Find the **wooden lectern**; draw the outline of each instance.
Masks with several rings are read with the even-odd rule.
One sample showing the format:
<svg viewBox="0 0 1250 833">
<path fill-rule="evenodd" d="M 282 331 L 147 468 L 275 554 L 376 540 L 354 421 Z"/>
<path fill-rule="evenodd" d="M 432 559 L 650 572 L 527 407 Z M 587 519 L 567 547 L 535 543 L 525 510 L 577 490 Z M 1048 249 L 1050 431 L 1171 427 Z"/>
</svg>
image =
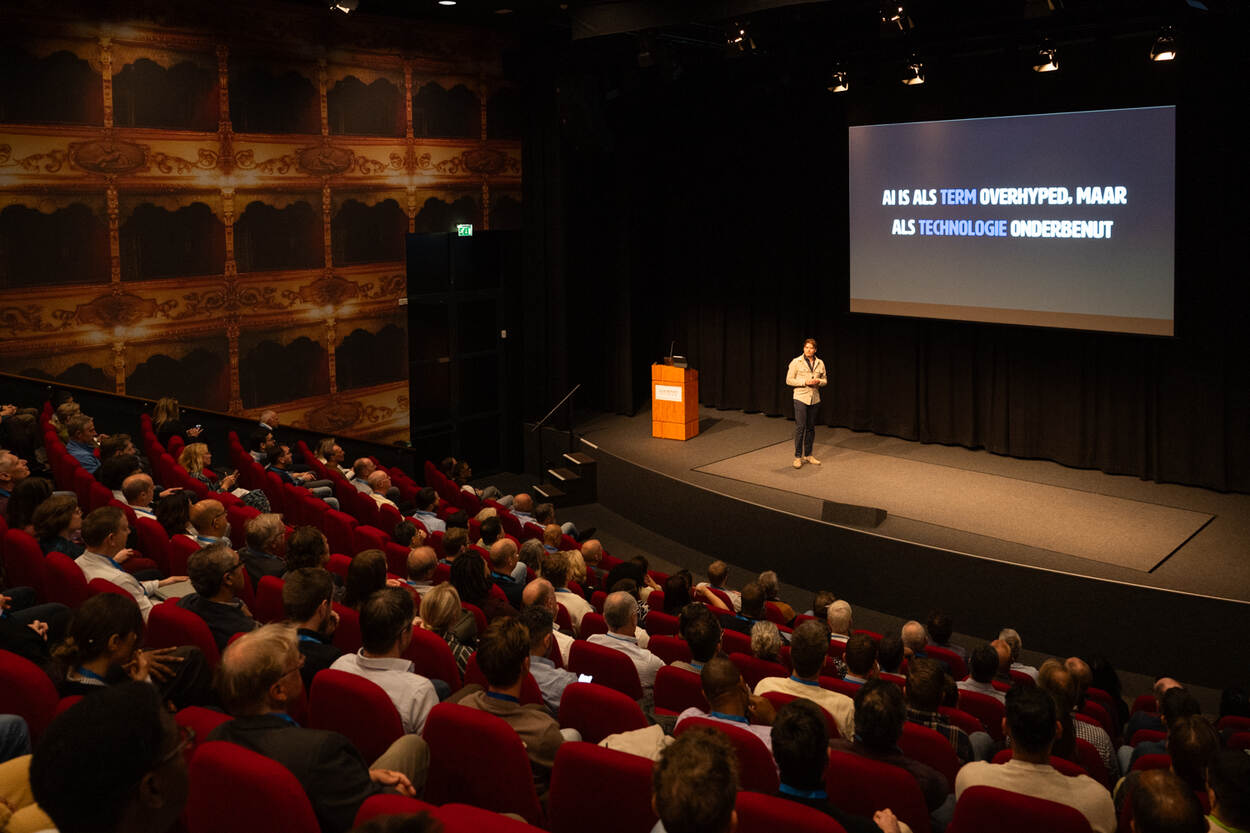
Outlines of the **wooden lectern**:
<svg viewBox="0 0 1250 833">
<path fill-rule="evenodd" d="M 652 395 L 653 437 L 682 440 L 690 439 L 699 433 L 698 398 L 698 373 L 695 369 L 683 368 L 661 363 L 652 364 Z"/>
</svg>

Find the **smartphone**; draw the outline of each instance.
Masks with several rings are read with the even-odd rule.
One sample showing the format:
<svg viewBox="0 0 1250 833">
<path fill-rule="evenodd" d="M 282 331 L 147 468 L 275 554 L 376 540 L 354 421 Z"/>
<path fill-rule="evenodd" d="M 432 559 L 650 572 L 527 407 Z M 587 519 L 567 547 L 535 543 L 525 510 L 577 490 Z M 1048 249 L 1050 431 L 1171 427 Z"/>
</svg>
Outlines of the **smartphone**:
<svg viewBox="0 0 1250 833">
<path fill-rule="evenodd" d="M 585 683 L 589 683 L 593 681 L 593 676 L 588 674 L 579 674 L 578 678 L 578 682 Z"/>
</svg>

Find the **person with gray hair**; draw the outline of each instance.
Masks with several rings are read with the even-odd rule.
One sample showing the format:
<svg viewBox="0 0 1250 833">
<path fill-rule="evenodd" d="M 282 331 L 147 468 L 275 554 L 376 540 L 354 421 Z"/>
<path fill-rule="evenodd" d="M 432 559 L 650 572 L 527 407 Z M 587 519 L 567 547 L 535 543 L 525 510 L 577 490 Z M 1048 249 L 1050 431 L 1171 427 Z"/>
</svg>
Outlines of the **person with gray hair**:
<svg viewBox="0 0 1250 833">
<path fill-rule="evenodd" d="M 433 579 L 438 563 L 437 553 L 431 546 L 414 546 L 409 552 L 406 562 L 408 577 L 407 584 L 423 598 L 434 586 Z"/>
<path fill-rule="evenodd" d="M 771 662 L 780 663 L 781 636 L 778 627 L 773 622 L 755 622 L 751 628 L 750 641 L 752 655 L 759 659 Z"/>
<path fill-rule="evenodd" d="M 908 658 L 925 656 L 925 648 L 928 643 L 928 638 L 923 624 L 915 620 L 910 620 L 903 625 L 900 631 L 900 636 L 904 647 L 905 653 Z"/>
<path fill-rule="evenodd" d="M 518 547 L 511 538 L 500 537 L 490 545 L 488 557 L 490 565 L 490 579 L 504 594 L 510 604 L 519 609 L 522 605 L 522 598 L 525 582 L 524 577 L 517 579 L 515 571 L 519 564 Z"/>
<path fill-rule="evenodd" d="M 787 623 L 793 622 L 796 614 L 792 606 L 781 600 L 779 593 L 779 580 L 776 572 L 772 570 L 761 572 L 757 580 L 764 593 L 766 604 L 770 602 L 778 608 Z"/>
<path fill-rule="evenodd" d="M 203 619 L 211 632 L 219 650 L 224 650 L 233 634 L 254 630 L 257 624 L 240 596 L 246 580 L 244 562 L 228 545 L 219 543 L 202 548 L 189 556 L 187 567 L 191 583 L 196 592 L 180 599 L 178 605 Z"/>
<path fill-rule="evenodd" d="M 636 601 L 628 592 L 618 591 L 608 595 L 605 601 L 603 615 L 609 630 L 606 634 L 595 634 L 589 637 L 589 642 L 611 648 L 626 654 L 635 665 L 643 691 L 644 711 L 653 700 L 653 689 L 657 671 L 665 664 L 663 660 L 638 644 L 636 633 L 638 614 Z"/>
<path fill-rule="evenodd" d="M 286 570 L 287 565 L 283 555 L 285 551 L 285 526 L 280 515 L 273 513 L 264 513 L 249 519 L 245 524 L 246 538 L 246 546 L 239 554 L 251 579 L 253 588 L 257 587 L 264 576 L 281 577 Z"/>
<path fill-rule="evenodd" d="M 844 600 L 835 600 L 829 604 L 826 614 L 827 625 L 831 633 L 831 639 L 844 643 L 849 639 L 853 625 L 853 614 L 851 605 Z"/>
<path fill-rule="evenodd" d="M 998 638 L 1006 644 L 1011 650 L 1011 660 L 1010 671 L 1016 671 L 1028 674 L 1035 682 L 1038 677 L 1038 671 L 1036 667 L 1025 664 L 1020 661 L 1022 648 L 1022 640 L 1017 631 L 1008 627 L 1001 629 Z"/>
<path fill-rule="evenodd" d="M 207 738 L 234 743 L 276 761 L 290 771 L 302 786 L 324 833 L 345 833 L 352 828 L 358 808 L 368 797 L 386 791 L 414 797 L 423 789 L 429 764 L 429 748 L 419 735 L 404 734 L 369 766 L 346 738 L 335 732 L 302 728 L 288 718 L 287 711 L 304 693 L 299 670 L 302 662 L 294 629 L 273 623 L 243 636 L 225 649 L 216 679 L 222 703 L 234 719 L 218 726 Z"/>
</svg>

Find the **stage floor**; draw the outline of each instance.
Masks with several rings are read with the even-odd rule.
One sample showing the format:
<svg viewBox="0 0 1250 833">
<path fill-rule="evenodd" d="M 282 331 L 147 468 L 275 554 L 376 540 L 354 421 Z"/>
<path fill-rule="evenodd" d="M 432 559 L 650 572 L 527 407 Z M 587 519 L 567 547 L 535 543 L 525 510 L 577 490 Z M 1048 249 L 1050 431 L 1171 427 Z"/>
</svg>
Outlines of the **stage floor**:
<svg viewBox="0 0 1250 833">
<path fill-rule="evenodd" d="M 701 434 L 685 442 L 651 438 L 650 412 L 631 417 L 603 415 L 584 422 L 576 429 L 585 439 L 628 461 L 704 489 L 807 518 L 820 519 L 824 500 L 884 509 L 890 514 L 876 528 L 852 527 L 868 533 L 998 560 L 1096 578 L 1220 598 L 1250 601 L 1250 497 L 1065 467 L 1054 462 L 1016 459 L 958 447 L 919 443 L 844 429 L 818 428 L 814 454 L 824 465 L 792 468 L 793 420 L 701 407 Z"/>
</svg>

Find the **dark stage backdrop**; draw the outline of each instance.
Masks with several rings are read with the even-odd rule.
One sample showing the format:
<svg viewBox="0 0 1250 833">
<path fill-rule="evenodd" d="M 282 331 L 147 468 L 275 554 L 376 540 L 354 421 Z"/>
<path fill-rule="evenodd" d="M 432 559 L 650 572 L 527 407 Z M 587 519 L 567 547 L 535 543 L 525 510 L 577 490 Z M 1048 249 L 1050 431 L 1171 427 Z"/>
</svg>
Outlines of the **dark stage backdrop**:
<svg viewBox="0 0 1250 833">
<path fill-rule="evenodd" d="M 832 377 L 821 412 L 823 422 L 917 440 L 987 448 L 994 452 L 1225 490 L 1250 491 L 1250 325 L 1245 270 L 1236 242 L 1244 238 L 1246 170 L 1228 102 L 1245 99 L 1246 82 L 1228 80 L 1219 60 L 1223 35 L 1203 34 L 1183 60 L 1164 68 L 1145 61 L 1148 43 L 1095 42 L 1084 52 L 1070 51 L 1061 74 L 1038 76 L 1013 52 L 949 58 L 921 89 L 882 79 L 843 98 L 826 93 L 820 74 L 777 55 L 689 68 L 680 78 L 594 69 L 564 87 L 567 180 L 596 186 L 570 189 L 568 210 L 569 382 L 587 382 L 587 397 L 601 409 L 631 413 L 648 406 L 648 364 L 667 352 L 672 338 L 700 372 L 703 405 L 793 416 L 783 370 L 807 336 L 816 336 Z M 847 311 L 846 124 L 1147 105 L 1178 104 L 1177 334 L 1169 339 L 849 315 Z"/>
</svg>

